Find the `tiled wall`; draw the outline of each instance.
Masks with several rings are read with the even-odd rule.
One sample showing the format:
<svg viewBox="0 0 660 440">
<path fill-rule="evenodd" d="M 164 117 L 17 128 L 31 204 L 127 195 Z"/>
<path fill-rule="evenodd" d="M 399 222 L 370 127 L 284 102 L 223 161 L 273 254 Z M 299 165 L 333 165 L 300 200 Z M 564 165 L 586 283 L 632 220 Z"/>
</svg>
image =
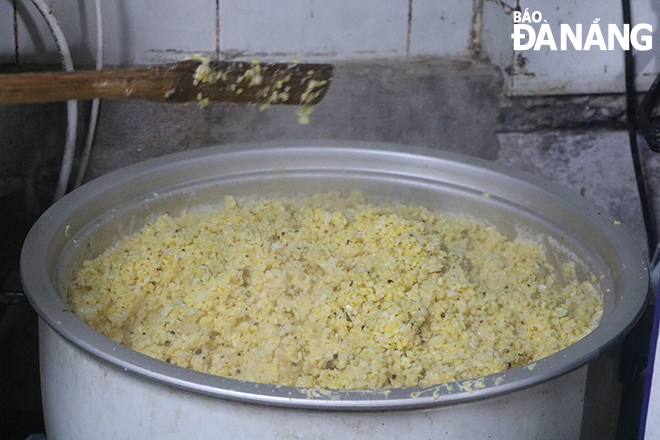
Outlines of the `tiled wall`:
<svg viewBox="0 0 660 440">
<path fill-rule="evenodd" d="M 328 57 L 333 58 L 384 57 L 426 54 L 455 56 L 468 54 L 473 5 L 472 1 L 402 0 L 280 0 L 276 2 L 256 0 L 102 0 L 102 10 L 105 27 L 104 47 L 107 63 L 112 65 L 148 63 L 179 59 L 183 56 L 198 52 L 210 54 L 222 53 L 226 56 L 261 56 L 272 58 Z M 95 48 L 94 2 L 90 0 L 48 0 L 49 4 L 65 33 L 77 63 L 90 64 Z M 17 0 L 18 52 L 21 62 L 58 62 L 57 52 L 47 28 L 29 0 Z M 14 13 L 11 0 L 0 1 L 0 62 L 13 62 L 15 58 Z"/>
<path fill-rule="evenodd" d="M 603 25 L 621 23 L 621 0 L 277 0 L 102 0 L 105 58 L 108 65 L 138 64 L 180 60 L 183 56 L 199 52 L 214 56 L 271 59 L 342 59 L 403 57 L 411 55 L 464 56 L 480 51 L 503 70 L 505 93 L 512 95 L 537 95 L 585 93 L 623 93 L 623 54 L 621 50 L 558 51 L 540 50 L 514 51 L 511 36 L 513 25 L 511 11 L 517 8 L 543 12 L 543 17 L 556 31 L 561 23 L 573 24 L 582 23 L 586 31 L 597 17 Z M 30 0 L 0 0 L 0 63 L 23 62 L 58 62 L 58 55 L 49 32 Z M 68 39 L 77 65 L 93 65 L 95 46 L 94 0 L 46 0 L 52 8 Z M 633 4 L 633 22 L 652 24 L 654 50 L 637 54 L 639 90 L 648 88 L 659 69 L 660 34 L 656 29 L 659 24 L 660 0 L 634 0 Z"/>
<path fill-rule="evenodd" d="M 558 49 L 553 51 L 546 44 L 538 49 L 512 51 L 511 29 L 514 17 L 504 12 L 517 6 L 513 0 L 493 1 L 485 0 L 483 12 L 483 26 L 482 41 L 484 50 L 505 72 L 505 90 L 511 94 L 520 95 L 545 95 L 594 93 L 620 93 L 625 90 L 624 75 L 624 53 L 616 41 L 614 46 L 615 50 L 602 50 L 597 47 L 578 51 L 569 43 L 566 51 L 560 48 L 560 24 L 568 24 L 574 32 L 578 24 L 582 25 L 582 43 L 586 42 L 592 25 L 596 23 L 603 35 L 604 42 L 608 43 L 608 25 L 615 24 L 619 30 L 623 29 L 622 7 L 621 0 L 517 0 L 520 10 L 530 12 L 538 11 L 543 15 L 540 23 L 528 23 L 539 33 L 542 23 L 548 24 Z M 638 90 L 647 90 L 660 70 L 660 36 L 658 15 L 660 11 L 660 0 L 635 0 L 631 2 L 633 24 L 648 24 L 652 26 L 652 49 L 647 51 L 635 50 Z M 648 30 L 639 34 L 649 35 Z"/>
</svg>

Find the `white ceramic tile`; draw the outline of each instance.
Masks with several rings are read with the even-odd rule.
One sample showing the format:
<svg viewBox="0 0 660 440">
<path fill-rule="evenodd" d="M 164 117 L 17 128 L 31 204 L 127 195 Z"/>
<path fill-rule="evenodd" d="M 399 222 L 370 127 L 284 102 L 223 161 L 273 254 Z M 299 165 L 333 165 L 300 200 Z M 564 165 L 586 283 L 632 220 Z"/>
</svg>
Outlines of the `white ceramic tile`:
<svg viewBox="0 0 660 440">
<path fill-rule="evenodd" d="M 602 93 L 613 92 L 620 88 L 623 63 L 623 55 L 621 51 L 602 51 L 596 48 L 587 51 L 565 50 L 550 50 L 547 45 L 539 50 L 518 51 L 515 55 L 513 85 L 513 91 L 515 95 L 536 94 L 592 93 Z M 553 0 L 540 5 L 537 0 L 521 1 L 521 10 L 529 8 L 529 12 L 540 11 L 552 30 L 554 38 L 559 48 L 560 23 L 569 24 L 573 30 L 576 24 L 582 24 L 584 39 L 593 20 L 599 18 L 601 24 L 621 23 L 621 10 L 606 6 L 610 0 L 603 1 L 602 6 L 597 8 L 585 2 Z M 538 32 L 540 24 L 532 25 Z"/>
<path fill-rule="evenodd" d="M 172 0 L 102 0 L 102 11 L 104 30 L 104 59 L 106 65 L 139 64 L 178 60 L 197 51 L 215 55 L 216 43 L 216 0 L 189 0 L 185 2 Z M 93 65 L 96 55 L 96 28 L 95 5 L 93 0 L 47 0 L 69 44 L 75 66 Z M 51 35 L 43 19 L 29 0 L 21 0 L 19 11 L 19 45 L 22 62 L 59 63 L 59 56 Z"/>
<path fill-rule="evenodd" d="M 406 54 L 461 55 L 468 52 L 474 1 L 413 0 L 410 27 L 408 21 L 409 0 L 281 0 L 277 3 L 258 0 L 220 0 L 220 48 L 228 57 L 239 53 L 246 57 L 297 58 L 309 57 L 348 58 L 401 56 Z M 216 0 L 103 0 L 105 61 L 108 65 L 152 63 L 177 60 L 189 54 L 200 52 L 213 55 L 216 51 Z M 623 55 L 621 51 L 551 51 L 547 49 L 514 52 L 511 38 L 512 18 L 506 9 L 515 6 L 514 0 L 483 0 L 482 50 L 504 70 L 506 90 L 511 94 L 606 93 L 623 91 Z M 585 35 L 594 18 L 599 18 L 602 25 L 621 22 L 620 0 L 520 0 L 520 9 L 540 10 L 558 39 L 559 24 L 583 24 Z M 47 0 L 62 28 L 77 66 L 93 65 L 96 50 L 94 0 Z M 31 1 L 19 0 L 18 5 L 18 43 L 21 63 L 59 63 L 59 56 L 50 32 Z M 633 20 L 653 25 L 653 51 L 636 52 L 639 90 L 648 89 L 659 69 L 660 37 L 659 26 L 660 0 L 636 0 L 633 4 Z M 12 1 L 0 0 L 0 63 L 14 62 L 13 14 Z"/>
<path fill-rule="evenodd" d="M 199 52 L 211 55 L 216 53 L 216 0 L 188 0 L 184 1 L 172 0 L 103 0 L 103 8 L 105 31 L 105 53 L 109 64 L 140 64 L 179 60 L 184 56 Z"/>
<path fill-rule="evenodd" d="M 651 85 L 660 71 L 660 6 L 660 0 L 637 0 L 632 2 L 632 17 L 633 23 L 647 23 L 653 25 L 652 44 L 652 50 L 642 52 L 638 51 L 635 54 L 637 77 L 637 86 L 639 90 L 647 90 Z"/>
<path fill-rule="evenodd" d="M 511 66 L 513 58 L 513 52 L 511 36 L 512 31 L 511 27 L 512 23 L 511 9 L 494 2 L 488 1 L 483 3 L 482 23 L 481 50 L 492 62 L 504 70 Z M 504 89 L 508 95 L 511 88 L 511 77 L 504 72 Z"/>
<path fill-rule="evenodd" d="M 511 92 L 516 95 L 530 95 L 589 93 L 619 93 L 624 91 L 624 56 L 622 50 L 606 51 L 595 48 L 580 51 L 574 50 L 569 42 L 567 51 L 558 50 L 552 51 L 546 46 L 537 51 L 533 50 L 517 51 L 514 56 Z M 573 30 L 576 24 L 583 24 L 583 41 L 593 21 L 597 18 L 607 41 L 607 25 L 611 23 L 621 28 L 622 19 L 621 6 L 619 0 L 602 0 L 595 6 L 595 0 L 586 2 L 559 0 L 546 1 L 541 3 L 537 0 L 523 0 L 521 4 L 521 9 L 529 8 L 529 12 L 537 10 L 543 13 L 543 18 L 550 26 L 559 49 L 560 23 L 569 24 Z M 641 90 L 647 89 L 658 70 L 658 52 L 660 42 L 656 32 L 654 36 L 654 50 L 646 52 L 635 51 L 638 76 L 638 85 Z M 659 0 L 641 0 L 633 3 L 634 23 L 648 23 L 657 29 L 660 4 Z M 538 31 L 540 23 L 532 26 Z"/>
<path fill-rule="evenodd" d="M 35 6 L 29 1 L 19 1 L 17 4 L 17 13 L 18 35 L 19 58 L 21 63 L 59 63 L 60 60 L 57 49 L 52 36 L 43 18 L 39 13 Z M 53 1 L 47 1 L 48 6 L 52 6 Z"/>
<path fill-rule="evenodd" d="M 412 17 L 410 35 L 410 55 L 462 55 L 468 53 L 473 15 L 473 1 L 429 0 L 412 0 Z"/>
<path fill-rule="evenodd" d="M 93 0 L 46 0 L 45 2 L 51 10 L 56 21 L 63 33 L 72 56 L 74 67 L 88 67 L 94 65 L 96 57 L 96 27 L 95 6 Z M 32 2 L 28 0 L 22 0 L 18 9 L 19 37 L 19 50 L 22 63 L 60 63 L 60 56 L 52 35 L 44 19 Z"/>
<path fill-rule="evenodd" d="M 11 1 L 0 1 L 0 63 L 7 63 L 11 64 L 15 63 L 15 42 L 13 28 L 14 28 L 13 21 L 13 6 Z"/>
<path fill-rule="evenodd" d="M 89 67 L 94 66 L 96 58 L 97 44 L 97 37 L 95 4 L 93 0 L 50 0 L 51 7 L 54 15 L 57 19 L 67 40 L 74 62 L 77 67 Z M 111 22 L 107 26 L 112 26 Z"/>
<path fill-rule="evenodd" d="M 408 0 L 391 0 L 386 2 L 371 0 L 283 0 L 271 3 L 258 0 L 222 0 L 221 5 L 220 40 L 221 50 L 227 54 L 260 55 L 285 57 L 318 55 L 335 57 L 404 55 L 406 51 Z"/>
<path fill-rule="evenodd" d="M 70 50 L 75 66 L 89 66 L 94 64 L 96 49 L 96 35 L 94 2 L 90 0 L 81 1 L 75 0 L 45 0 L 63 33 Z M 60 63 L 59 53 L 53 37 L 44 19 L 32 2 L 28 0 L 18 1 L 18 27 L 20 59 L 22 63 Z"/>
</svg>

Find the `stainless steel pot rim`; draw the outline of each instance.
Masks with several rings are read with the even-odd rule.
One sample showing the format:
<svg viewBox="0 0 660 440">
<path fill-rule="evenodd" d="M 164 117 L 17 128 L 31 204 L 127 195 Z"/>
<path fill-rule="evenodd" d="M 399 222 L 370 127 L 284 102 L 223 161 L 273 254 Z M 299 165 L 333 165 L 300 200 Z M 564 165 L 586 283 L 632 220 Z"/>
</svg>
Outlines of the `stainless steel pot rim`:
<svg viewBox="0 0 660 440">
<path fill-rule="evenodd" d="M 635 322 L 644 307 L 648 285 L 648 273 L 645 259 L 636 243 L 608 214 L 576 194 L 530 174 L 506 168 L 493 162 L 437 150 L 384 143 L 333 140 L 329 141 L 288 141 L 240 144 L 212 147 L 164 156 L 117 170 L 91 182 L 72 192 L 50 208 L 37 222 L 26 239 L 21 259 L 22 278 L 29 298 L 41 319 L 74 345 L 116 367 L 144 378 L 191 392 L 245 402 L 305 409 L 377 411 L 395 409 L 408 409 L 460 403 L 487 398 L 525 388 L 547 381 L 583 366 L 621 338 Z M 450 169 L 466 178 L 460 185 L 476 192 L 486 190 L 470 177 L 488 175 L 498 180 L 498 187 L 486 188 L 495 199 L 509 187 L 558 199 L 589 220 L 617 251 L 624 266 L 621 295 L 627 297 L 594 332 L 572 346 L 531 365 L 484 377 L 434 386 L 378 390 L 317 390 L 259 384 L 214 376 L 165 363 L 141 354 L 118 344 L 90 328 L 70 312 L 58 294 L 58 287 L 45 268 L 53 237 L 64 231 L 63 220 L 82 212 L 91 200 L 112 196 L 113 192 L 130 192 L 134 182 L 156 176 L 161 185 L 169 180 L 170 189 L 177 189 L 176 173 L 184 167 L 204 168 L 220 163 L 231 164 L 233 160 L 248 161 L 259 157 L 262 168 L 255 166 L 255 173 L 265 172 L 283 164 L 275 162 L 286 158 L 285 170 L 317 172 L 327 170 L 345 173 L 364 173 L 364 164 L 367 160 L 373 170 L 404 176 L 423 170 L 426 179 L 439 179 Z M 142 192 L 134 197 L 146 197 Z"/>
</svg>

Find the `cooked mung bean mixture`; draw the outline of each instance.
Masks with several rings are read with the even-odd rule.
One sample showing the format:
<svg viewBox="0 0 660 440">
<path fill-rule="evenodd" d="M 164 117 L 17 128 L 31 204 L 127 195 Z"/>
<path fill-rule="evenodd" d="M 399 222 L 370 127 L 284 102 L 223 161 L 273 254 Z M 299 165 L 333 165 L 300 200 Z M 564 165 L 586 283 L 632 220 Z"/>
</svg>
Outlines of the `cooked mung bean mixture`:
<svg viewBox="0 0 660 440">
<path fill-rule="evenodd" d="M 581 339 L 597 326 L 603 308 L 600 294 L 589 281 L 578 282 L 572 264 L 564 265 L 564 274 L 554 273 L 537 242 L 508 238 L 486 224 L 431 212 L 421 206 L 367 204 L 361 194 L 354 191 L 347 199 L 334 192 L 303 199 L 266 199 L 239 202 L 227 195 L 223 208 L 162 216 L 92 260 L 85 261 L 69 287 L 68 297 L 72 310 L 92 327 L 125 346 L 170 363 L 222 376 L 263 383 L 330 389 L 365 389 L 430 385 L 495 373 L 539 360 Z"/>
</svg>

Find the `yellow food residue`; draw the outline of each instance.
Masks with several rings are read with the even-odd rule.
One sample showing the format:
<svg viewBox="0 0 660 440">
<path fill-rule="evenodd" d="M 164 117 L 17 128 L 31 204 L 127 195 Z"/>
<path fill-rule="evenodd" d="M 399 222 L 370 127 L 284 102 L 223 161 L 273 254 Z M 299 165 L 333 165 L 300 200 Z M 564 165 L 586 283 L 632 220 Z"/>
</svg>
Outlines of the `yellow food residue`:
<svg viewBox="0 0 660 440">
<path fill-rule="evenodd" d="M 299 106 L 296 111 L 296 112 L 298 119 L 299 124 L 304 125 L 308 125 L 310 122 L 310 116 L 313 110 L 313 106 Z"/>
<path fill-rule="evenodd" d="M 311 103 L 320 95 L 322 86 L 327 84 L 328 80 L 316 80 L 312 78 L 315 72 L 311 69 L 301 81 L 307 82 L 306 90 L 301 94 L 300 100 L 301 104 L 295 111 L 300 125 L 306 125 L 310 123 L 310 115 L 313 109 Z M 257 95 L 266 101 L 258 106 L 260 111 L 268 109 L 272 104 L 285 103 L 290 99 L 291 84 L 291 75 L 288 75 L 273 85 L 264 85 Z M 183 60 L 200 60 L 200 64 L 196 69 L 193 76 L 193 86 L 206 83 L 213 84 L 220 80 L 228 81 L 227 71 L 215 70 L 210 66 L 211 58 L 200 54 L 195 54 Z M 244 92 L 244 87 L 252 87 L 261 86 L 263 82 L 262 68 L 260 60 L 255 59 L 250 62 L 250 67 L 240 76 L 236 79 L 235 83 L 227 85 L 228 89 L 238 95 Z M 199 106 L 204 107 L 210 104 L 210 100 L 199 92 L 197 99 Z M 297 61 L 290 63 L 289 68 L 294 68 L 298 65 Z"/>
</svg>

